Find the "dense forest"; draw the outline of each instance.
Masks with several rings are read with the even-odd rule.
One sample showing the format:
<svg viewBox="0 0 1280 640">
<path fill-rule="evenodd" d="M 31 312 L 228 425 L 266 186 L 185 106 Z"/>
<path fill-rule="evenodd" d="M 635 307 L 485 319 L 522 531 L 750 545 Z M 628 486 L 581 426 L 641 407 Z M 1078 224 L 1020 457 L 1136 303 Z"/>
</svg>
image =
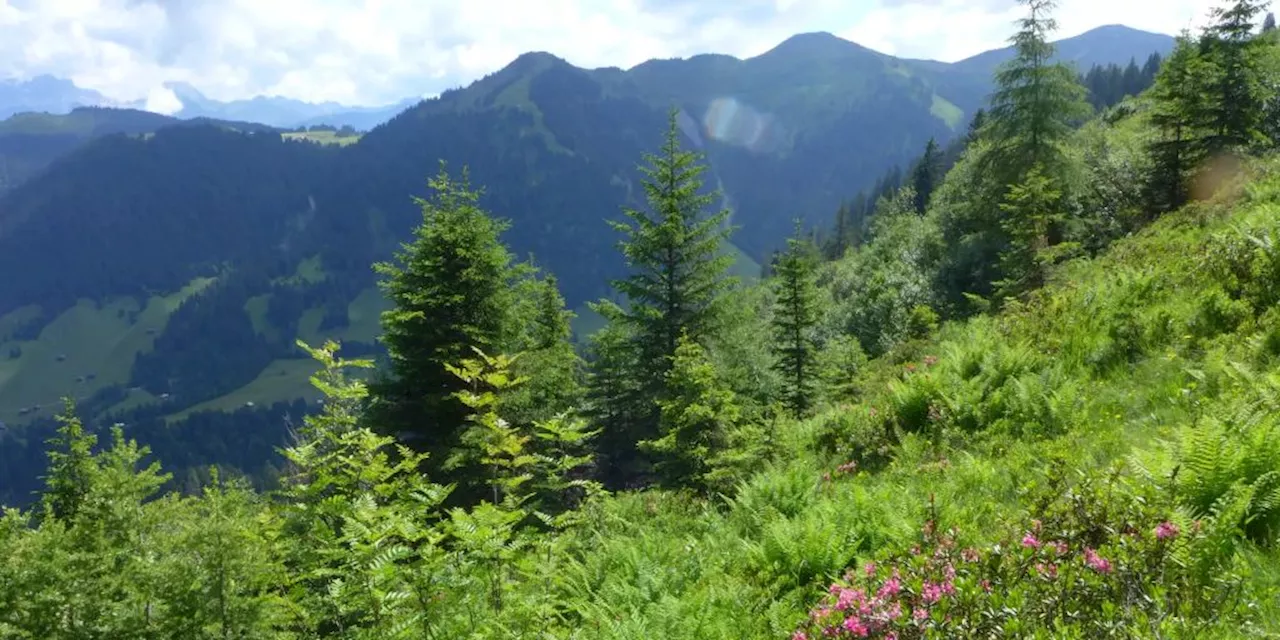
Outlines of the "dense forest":
<svg viewBox="0 0 1280 640">
<path fill-rule="evenodd" d="M 46 446 L 25 445 L 24 456 L 47 455 L 38 501 L 0 516 L 0 636 L 18 638 L 720 638 L 1269 637 L 1280 633 L 1280 385 L 1280 36 L 1257 0 L 1224 1 L 1200 34 L 1184 33 L 1164 60 L 1081 73 L 1053 59 L 1054 0 L 1024 0 L 1011 58 L 997 69 L 989 104 L 956 141 L 921 144 L 924 153 L 847 204 L 797 217 L 759 282 L 732 277 L 725 247 L 743 233 L 716 185 L 707 155 L 685 144 L 679 107 L 647 121 L 663 142 L 632 159 L 642 196 L 608 220 L 619 250 L 608 259 L 622 266 L 592 308 L 606 323 L 577 348 L 561 271 L 512 250 L 503 240 L 512 221 L 494 214 L 484 179 L 522 170 L 519 155 L 493 165 L 440 162 L 420 199 L 411 239 L 389 255 L 362 254 L 391 307 L 382 314 L 380 345 L 296 344 L 315 360 L 321 405 L 191 416 L 210 431 L 232 429 L 233 447 L 186 447 L 161 428 L 137 433 L 66 402 Z M 245 378 L 290 345 L 254 331 L 241 306 L 245 293 L 281 287 L 266 241 L 245 222 L 239 209 L 208 242 L 245 242 L 270 276 L 224 275 L 225 265 L 200 265 L 219 279 L 170 320 L 190 334 L 237 331 L 254 348 L 234 354 L 192 341 L 187 366 L 140 356 L 132 382 L 160 391 L 216 396 L 227 382 L 199 375 L 202 362 Z M 269 299 L 282 323 L 298 308 L 350 294 L 318 282 Z M 553 187 L 593 190 L 593 165 L 571 154 L 538 178 Z M 177 259 L 151 265 L 119 249 L 146 278 L 199 276 Z M 303 153 L 276 137 L 241 136 L 265 157 Z M 493 116 L 478 112 L 456 140 L 477 142 Z M 299 209 L 284 189 L 245 200 Z M 574 75 L 549 75 L 553 89 L 587 91 Z M 172 172 L 173 188 L 202 193 L 200 181 Z M 334 230 L 375 245 L 377 233 L 356 226 Z M 571 141 L 600 158 L 610 138 Z M 203 141 L 215 131 L 170 132 Z M 838 211 L 828 228 L 805 224 Z M 278 443 L 282 459 L 259 458 Z"/>
</svg>

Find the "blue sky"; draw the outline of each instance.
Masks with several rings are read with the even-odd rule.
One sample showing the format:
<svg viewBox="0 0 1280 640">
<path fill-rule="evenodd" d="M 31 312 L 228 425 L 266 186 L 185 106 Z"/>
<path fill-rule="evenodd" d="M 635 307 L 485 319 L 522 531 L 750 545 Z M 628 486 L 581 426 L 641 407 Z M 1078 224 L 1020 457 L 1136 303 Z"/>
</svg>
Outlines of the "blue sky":
<svg viewBox="0 0 1280 640">
<path fill-rule="evenodd" d="M 632 66 L 645 60 L 717 51 L 743 57 L 762 53 L 790 35 L 807 31 L 827 31 L 889 54 L 952 61 L 1003 45 L 1021 11 L 1014 0 L 0 0 L 0 78 L 25 78 L 44 73 L 66 77 L 118 100 L 148 99 L 155 110 L 173 109 L 173 96 L 162 86 L 165 81 L 188 82 L 212 98 L 224 100 L 276 94 L 315 102 L 330 100 L 351 104 L 384 104 L 461 85 L 498 69 L 526 50 L 549 51 L 581 66 Z M 1217 0 L 1059 0 L 1059 37 L 1071 36 L 1100 25 L 1116 23 L 1169 34 L 1199 25 Z"/>
</svg>

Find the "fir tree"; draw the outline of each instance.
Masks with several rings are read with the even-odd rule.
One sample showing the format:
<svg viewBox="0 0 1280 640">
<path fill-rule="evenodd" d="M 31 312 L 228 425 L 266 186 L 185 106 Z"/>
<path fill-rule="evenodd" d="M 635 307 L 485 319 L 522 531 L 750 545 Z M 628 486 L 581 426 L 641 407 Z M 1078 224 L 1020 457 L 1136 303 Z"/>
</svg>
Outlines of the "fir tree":
<svg viewBox="0 0 1280 640">
<path fill-rule="evenodd" d="M 1193 171 L 1205 155 L 1204 137 L 1197 124 L 1205 120 L 1205 97 L 1203 87 L 1204 63 L 1190 37 L 1185 32 L 1178 40 L 1174 50 L 1162 66 L 1151 94 L 1152 104 L 1150 119 L 1158 134 L 1147 146 L 1153 163 L 1145 187 L 1150 209 L 1154 212 L 1170 211 L 1181 206 L 1187 201 L 1187 183 Z"/>
<path fill-rule="evenodd" d="M 1004 226 L 1011 239 L 1009 248 L 1000 254 L 1001 270 L 1005 277 L 996 287 L 1000 296 L 1012 296 L 1042 286 L 1044 282 L 1044 266 L 1041 259 L 1042 253 L 1047 246 L 1047 233 L 1053 217 L 1059 209 L 1061 194 L 1040 166 L 1034 166 L 1027 173 L 1023 183 L 1011 186 L 1000 206 L 1005 215 Z"/>
<path fill-rule="evenodd" d="M 74 402 L 69 398 L 64 398 L 64 411 L 56 417 L 59 425 L 55 436 L 47 442 L 49 467 L 45 482 L 41 512 L 42 518 L 47 519 L 71 520 L 75 517 L 91 489 L 98 468 L 92 450 L 97 441 L 97 436 L 85 432 L 83 424 L 76 414 Z"/>
<path fill-rule="evenodd" d="M 917 213 L 924 214 L 933 193 L 942 177 L 941 158 L 940 150 L 934 138 L 930 138 L 923 154 L 912 173 L 912 185 L 915 191 L 915 206 Z"/>
<path fill-rule="evenodd" d="M 660 437 L 640 442 L 641 449 L 652 454 L 656 461 L 655 470 L 664 485 L 671 487 L 689 487 L 704 491 L 710 487 L 710 475 L 714 469 L 713 462 L 727 449 L 729 437 L 741 414 L 735 395 L 719 379 L 705 349 L 687 336 L 681 336 L 672 364 L 665 377 L 667 393 L 659 402 L 661 420 Z"/>
<path fill-rule="evenodd" d="M 601 430 L 596 443 L 603 479 L 608 486 L 621 487 L 645 471 L 635 456 L 635 447 L 643 422 L 652 406 L 652 399 L 643 395 L 637 370 L 637 353 L 633 331 L 623 322 L 621 309 L 615 303 L 605 301 L 591 304 L 591 309 L 606 319 L 606 325 L 591 335 L 588 342 L 589 368 L 585 401 L 585 413 L 595 427 Z"/>
<path fill-rule="evenodd" d="M 391 368 L 370 387 L 372 418 L 375 426 L 434 454 L 439 461 L 454 443 L 468 412 L 453 394 L 460 390 L 460 382 L 446 367 L 472 355 L 474 347 L 501 352 L 519 335 L 515 328 L 515 286 L 521 271 L 512 264 L 512 256 L 498 238 L 507 223 L 495 220 L 478 206 L 479 193 L 469 187 L 465 168 L 461 181 L 452 180 L 442 164 L 439 174 L 428 182 L 435 195 L 430 199 L 415 199 L 422 209 L 423 222 L 415 232 L 415 239 L 397 254 L 397 263 L 378 263 L 374 269 L 384 277 L 379 284 L 395 307 L 383 313 L 382 322 Z"/>
<path fill-rule="evenodd" d="M 634 355 L 636 388 L 648 409 L 641 409 L 635 440 L 648 439 L 654 435 L 658 420 L 657 400 L 665 395 L 666 375 L 682 335 L 703 344 L 713 335 L 719 302 L 734 280 L 726 275 L 732 258 L 721 249 L 730 231 L 726 225 L 728 210 L 708 211 L 719 195 L 702 191 L 701 175 L 705 169 L 698 154 L 681 149 L 676 109 L 671 111 L 664 143 L 659 154 L 645 154 L 646 166 L 641 166 L 649 210 L 623 209 L 629 222 L 610 222 L 624 237 L 620 247 L 632 271 L 631 275 L 612 284 L 626 299 L 627 306 L 616 308 L 613 319 L 626 325 Z"/>
<path fill-rule="evenodd" d="M 1048 14 L 1056 5 L 1056 0 L 1020 0 L 1028 9 L 1028 15 L 1020 21 L 1020 29 L 1011 39 L 1016 55 L 996 73 L 996 90 L 991 99 L 986 136 L 994 145 L 986 159 L 996 178 L 1006 184 L 1016 184 L 1030 167 L 1039 165 L 1051 172 L 1058 171 L 1063 161 L 1063 148 L 1075 122 L 1088 115 L 1090 109 L 1085 100 L 1085 91 L 1070 68 L 1063 64 L 1050 62 L 1055 50 L 1047 38 L 1056 28 L 1056 23 Z"/>
<path fill-rule="evenodd" d="M 979 139 L 987 123 L 987 113 L 985 109 L 979 108 L 974 114 L 970 121 L 968 129 L 965 138 L 965 146 L 970 146 Z"/>
<path fill-rule="evenodd" d="M 776 367 L 784 382 L 784 403 L 796 418 L 801 418 L 812 407 L 816 380 L 816 366 L 817 348 L 815 330 L 820 318 L 815 268 L 816 262 L 813 247 L 802 238 L 800 223 L 797 219 L 795 236 L 788 241 L 788 250 L 780 256 L 773 282 L 775 291 L 774 336 L 774 348 L 777 360 Z"/>
<path fill-rule="evenodd" d="M 1258 49 L 1265 44 L 1265 40 L 1255 38 L 1253 33 L 1256 17 L 1270 3 L 1253 0 L 1234 0 L 1229 8 L 1213 8 L 1211 15 L 1215 22 L 1207 28 L 1201 42 L 1202 50 L 1216 66 L 1215 81 L 1210 90 L 1210 109 L 1208 113 L 1209 151 L 1214 152 L 1230 149 L 1245 149 L 1264 141 L 1263 128 L 1267 99 Z"/>
<path fill-rule="evenodd" d="M 837 260 L 844 256 L 849 247 L 851 219 L 851 212 L 849 203 L 842 201 L 837 211 L 835 225 L 831 240 L 828 246 L 827 257 L 831 260 Z"/>
<path fill-rule="evenodd" d="M 1276 21 L 1274 13 L 1268 12 L 1264 20 L 1262 28 L 1262 33 L 1270 33 L 1276 29 Z"/>
<path fill-rule="evenodd" d="M 530 378 L 527 383 L 517 388 L 503 399 L 503 414 L 506 419 L 526 425 L 548 420 L 561 413 L 577 407 L 582 397 L 583 363 L 571 341 L 573 312 L 567 310 L 554 275 L 549 274 L 542 279 L 530 278 L 521 286 L 526 318 L 522 322 L 527 328 L 519 350 L 521 355 L 513 367 L 517 375 Z"/>
</svg>

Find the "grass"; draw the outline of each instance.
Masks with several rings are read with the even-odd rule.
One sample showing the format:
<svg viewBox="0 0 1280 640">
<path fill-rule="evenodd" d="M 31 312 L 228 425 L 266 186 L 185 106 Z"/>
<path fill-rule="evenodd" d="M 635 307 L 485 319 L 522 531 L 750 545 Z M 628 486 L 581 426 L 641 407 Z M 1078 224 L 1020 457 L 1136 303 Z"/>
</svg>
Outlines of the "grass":
<svg viewBox="0 0 1280 640">
<path fill-rule="evenodd" d="M 281 137 L 287 140 L 306 141 L 324 145 L 332 145 L 345 146 L 353 144 L 359 141 L 362 136 L 361 134 L 346 136 L 340 136 L 336 131 L 310 131 L 306 132 L 284 132 Z"/>
<path fill-rule="evenodd" d="M 318 397 L 308 378 L 317 370 L 311 359 L 300 358 L 276 360 L 251 382 L 225 395 L 167 416 L 165 420 L 173 424 L 194 412 L 205 410 L 232 411 L 244 407 L 248 401 L 260 406 L 302 398 L 310 400 Z M 308 309 L 299 321 L 298 338 L 312 345 L 318 345 L 328 339 L 350 342 L 375 343 L 381 332 L 380 315 L 390 304 L 375 286 L 362 291 L 348 306 L 348 324 L 345 328 L 320 332 L 319 326 L 324 314 L 322 309 Z M 256 330 L 272 339 L 278 336 L 278 329 L 272 327 L 265 317 L 269 296 L 252 297 L 245 307 Z M 143 401 L 130 398 L 134 406 Z"/>
<path fill-rule="evenodd" d="M 196 412 L 208 410 L 230 412 L 244 407 L 251 403 L 260 406 L 268 406 L 278 401 L 302 398 L 312 400 L 319 397 L 319 393 L 310 385 L 309 378 L 318 369 L 315 361 L 308 358 L 284 359 L 274 361 L 249 384 L 223 396 L 199 404 L 165 417 L 166 421 L 171 423 L 179 421 Z"/>
<path fill-rule="evenodd" d="M 21 349 L 20 358 L 0 361 L 0 420 L 15 424 L 39 416 L 52 416 L 62 396 L 85 398 L 106 387 L 127 383 L 135 356 L 150 349 L 157 334 L 162 331 L 169 317 L 185 299 L 212 283 L 212 278 L 195 279 L 180 291 L 166 296 L 154 296 L 143 306 L 133 298 L 116 299 L 98 305 L 84 300 L 61 314 L 46 326 L 36 339 L 24 341 L 0 341 L 0 357 L 7 358 L 11 348 Z M 0 328 L 9 327 L 33 312 L 28 308 L 16 311 L 0 319 Z M 39 405 L 39 409 L 22 415 L 22 409 Z M 136 323 L 128 321 L 130 313 L 137 313 Z"/>
<path fill-rule="evenodd" d="M 277 278 L 272 281 L 272 285 L 303 286 L 321 282 L 326 279 L 327 275 L 324 269 L 321 256 L 315 255 L 300 261 L 293 274 L 288 277 Z"/>
<path fill-rule="evenodd" d="M 934 337 L 905 344 L 867 366 L 860 376 L 861 395 L 830 403 L 807 421 L 782 423 L 775 434 L 778 446 L 772 461 L 744 481 L 731 499 L 702 501 L 666 491 L 622 492 L 596 506 L 588 526 L 569 535 L 568 549 L 574 560 L 561 569 L 560 598 L 577 603 L 591 638 L 787 638 L 830 582 L 854 564 L 904 550 L 917 540 L 932 499 L 942 527 L 958 527 L 962 545 L 988 543 L 1026 524 L 1025 490 L 1041 482 L 1054 461 L 1097 479 L 1120 467 L 1129 483 L 1151 482 L 1136 466 L 1140 460 L 1159 479 L 1172 471 L 1168 441 L 1197 428 L 1203 415 L 1231 415 L 1253 401 L 1228 372 L 1245 371 L 1257 381 L 1278 375 L 1278 344 L 1275 314 L 1246 316 L 1237 324 L 1205 329 L 1206 298 L 1224 285 L 1203 266 L 1238 229 L 1280 229 L 1280 162 L 1269 162 L 1240 204 L 1227 198 L 1169 215 L 1095 259 L 1077 259 L 1055 269 L 1050 285 L 1027 302 L 998 314 L 946 325 Z M 1280 625 L 1276 596 L 1280 578 L 1280 554 L 1262 547 L 1243 546 L 1238 561 L 1246 581 L 1239 596 L 1258 602 L 1252 637 L 1278 637 Z M 942 410 L 917 431 L 903 430 L 919 398 Z M 887 425 L 896 425 L 901 438 L 882 463 L 871 456 Z M 863 462 L 855 476 L 838 476 L 834 468 L 852 458 Z M 1242 630 L 1216 628 L 1202 637 L 1236 637 Z M 1136 345 L 1120 344 L 1135 335 Z"/>
<path fill-rule="evenodd" d="M 930 110 L 933 115 L 946 123 L 949 128 L 956 130 L 962 125 L 964 117 L 964 111 L 935 92 L 933 96 Z"/>
</svg>

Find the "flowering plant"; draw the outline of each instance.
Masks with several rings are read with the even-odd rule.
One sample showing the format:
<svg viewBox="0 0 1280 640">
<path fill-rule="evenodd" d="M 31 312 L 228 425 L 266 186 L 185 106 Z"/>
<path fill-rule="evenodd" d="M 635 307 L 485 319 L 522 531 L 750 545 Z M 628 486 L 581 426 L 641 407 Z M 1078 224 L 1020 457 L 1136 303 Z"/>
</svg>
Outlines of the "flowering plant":
<svg viewBox="0 0 1280 640">
<path fill-rule="evenodd" d="M 1056 499 L 1041 502 L 1030 517 L 1010 530 L 1001 543 L 981 547 L 961 545 L 957 529 L 939 530 L 932 500 L 918 545 L 878 563 L 868 561 L 828 587 L 826 594 L 792 636 L 793 640 L 814 640 L 832 638 L 873 638 L 897 640 L 931 637 L 1021 637 L 1042 631 L 1123 634 L 1125 630 L 1188 627 L 1211 621 L 1203 617 L 1232 611 L 1230 580 L 1220 576 L 1207 581 L 1186 558 L 1204 548 L 1206 532 L 1199 522 L 1181 527 L 1168 512 L 1132 495 L 1097 489 L 1087 480 L 1083 486 L 1060 493 Z"/>
</svg>

